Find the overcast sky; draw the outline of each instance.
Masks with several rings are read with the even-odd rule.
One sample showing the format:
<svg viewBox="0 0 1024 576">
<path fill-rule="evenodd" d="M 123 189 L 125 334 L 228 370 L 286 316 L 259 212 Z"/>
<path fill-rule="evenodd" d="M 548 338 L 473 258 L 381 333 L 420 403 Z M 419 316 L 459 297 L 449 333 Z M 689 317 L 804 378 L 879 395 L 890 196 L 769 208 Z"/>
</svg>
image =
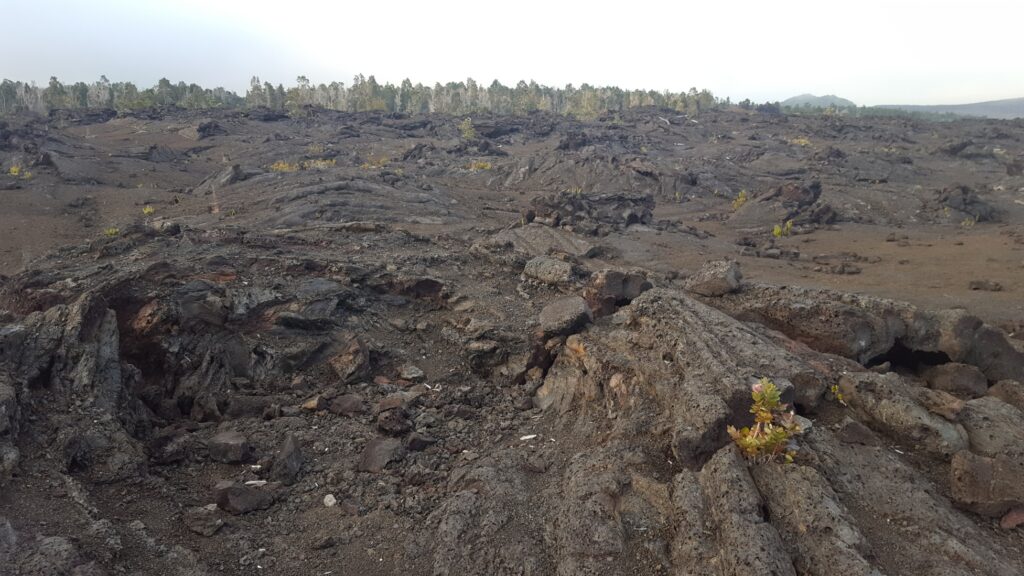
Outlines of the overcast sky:
<svg viewBox="0 0 1024 576">
<path fill-rule="evenodd" d="M 554 86 L 588 84 L 675 91 L 705 87 L 720 97 L 780 100 L 800 93 L 835 94 L 862 104 L 944 104 L 1024 97 L 1024 0 L 820 0 L 748 1 L 634 0 L 626 2 L 537 0 L 473 1 L 419 0 L 362 1 L 253 0 L 0 0 L 5 26 L 0 38 L 0 77 L 45 83 L 52 74 L 65 82 L 92 81 L 104 74 L 113 81 L 129 80 L 147 88 L 161 77 L 244 91 L 253 74 L 273 83 L 292 84 L 300 73 L 315 83 L 337 80 L 350 84 L 354 73 L 373 74 L 379 81 L 448 82 L 472 78 L 485 85 L 496 79 L 513 86 L 520 78 Z"/>
</svg>

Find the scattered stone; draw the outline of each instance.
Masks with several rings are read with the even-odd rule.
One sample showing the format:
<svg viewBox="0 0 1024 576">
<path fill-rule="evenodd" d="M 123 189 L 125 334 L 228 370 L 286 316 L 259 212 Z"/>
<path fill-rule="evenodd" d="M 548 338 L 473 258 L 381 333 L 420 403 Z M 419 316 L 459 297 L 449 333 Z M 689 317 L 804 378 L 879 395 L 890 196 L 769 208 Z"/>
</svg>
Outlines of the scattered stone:
<svg viewBox="0 0 1024 576">
<path fill-rule="evenodd" d="M 540 328 L 545 336 L 567 335 L 575 332 L 593 320 L 592 312 L 583 298 L 578 296 L 565 296 L 554 300 L 545 306 L 540 313 Z"/>
<path fill-rule="evenodd" d="M 366 375 L 369 369 L 369 350 L 363 341 L 356 336 L 349 335 L 343 344 L 341 352 L 330 359 L 329 363 L 343 383 L 347 384 L 358 380 Z"/>
<path fill-rule="evenodd" d="M 210 439 L 207 443 L 207 447 L 209 454 L 211 460 L 231 464 L 244 462 L 250 459 L 252 455 L 252 448 L 244 435 L 236 431 L 225 431 L 217 434 Z"/>
<path fill-rule="evenodd" d="M 178 134 L 185 138 L 196 141 L 216 135 L 226 134 L 226 130 L 217 122 L 213 120 L 205 120 L 189 126 L 178 131 Z M 237 170 L 240 168 L 236 165 L 230 169 Z M 220 177 L 221 181 L 225 178 Z"/>
<path fill-rule="evenodd" d="M 8 564 L 15 551 L 15 547 L 17 543 L 17 535 L 10 522 L 6 517 L 0 516 L 0 562 Z"/>
<path fill-rule="evenodd" d="M 379 413 L 376 419 L 376 425 L 379 430 L 387 434 L 398 436 L 403 434 L 412 429 L 412 423 L 408 418 L 405 410 L 401 408 L 396 408 L 384 411 Z"/>
<path fill-rule="evenodd" d="M 323 550 L 331 548 L 336 545 L 336 540 L 331 536 L 326 536 L 316 541 L 312 546 L 312 550 Z"/>
<path fill-rule="evenodd" d="M 225 525 L 224 521 L 217 514 L 217 505 L 213 504 L 208 506 L 190 508 L 186 510 L 183 516 L 184 523 L 189 530 L 197 534 L 207 537 L 211 537 Z"/>
<path fill-rule="evenodd" d="M 374 473 L 381 473 L 389 463 L 401 460 L 404 456 L 404 451 L 401 441 L 395 438 L 378 437 L 369 441 L 364 449 L 361 459 L 358 465 L 358 470 Z"/>
<path fill-rule="evenodd" d="M 526 460 L 524 464 L 525 469 L 530 472 L 541 474 L 547 471 L 549 464 L 545 458 L 540 454 L 535 452 L 530 455 Z"/>
<path fill-rule="evenodd" d="M 310 411 L 317 411 L 326 410 L 328 407 L 328 402 L 323 396 L 318 394 L 302 403 L 302 409 Z"/>
<path fill-rule="evenodd" d="M 354 394 L 346 394 L 337 397 L 332 400 L 328 406 L 328 410 L 333 414 L 347 416 L 364 413 L 366 410 L 365 402 L 361 396 Z"/>
<path fill-rule="evenodd" d="M 422 451 L 433 445 L 437 442 L 437 439 L 425 434 L 418 432 L 414 432 L 406 438 L 405 445 L 406 449 L 410 451 Z"/>
<path fill-rule="evenodd" d="M 879 440 L 871 429 L 859 422 L 847 417 L 840 425 L 837 436 L 840 441 L 847 444 L 858 444 L 868 446 L 875 446 L 879 445 Z"/>
<path fill-rule="evenodd" d="M 526 263 L 523 273 L 526 276 L 547 284 L 566 284 L 572 281 L 573 277 L 573 269 L 570 263 L 560 260 L 544 256 L 539 256 L 532 259 Z"/>
<path fill-rule="evenodd" d="M 329 508 L 337 505 L 337 498 L 332 494 L 327 494 L 323 499 L 324 506 Z"/>
<path fill-rule="evenodd" d="M 18 404 L 13 383 L 9 382 L 5 374 L 0 371 L 0 435 L 12 433 L 16 433 L 15 424 L 18 420 Z"/>
<path fill-rule="evenodd" d="M 339 510 L 345 514 L 351 516 L 360 516 L 364 511 L 363 507 L 356 501 L 351 499 L 346 499 L 339 505 Z"/>
<path fill-rule="evenodd" d="M 969 283 L 969 289 L 975 291 L 983 291 L 998 292 L 1003 290 L 1002 285 L 998 282 L 987 280 L 974 280 Z"/>
<path fill-rule="evenodd" d="M 1000 528 L 1006 530 L 1010 530 L 1024 524 L 1024 507 L 1016 507 L 1003 516 L 1000 522 Z"/>
<path fill-rule="evenodd" d="M 928 368 L 922 374 L 930 388 L 947 392 L 970 399 L 984 396 L 988 390 L 988 382 L 984 374 L 976 367 L 966 364 L 950 362 Z"/>
<path fill-rule="evenodd" d="M 388 395 L 381 399 L 374 407 L 374 413 L 377 414 L 398 408 L 404 409 L 408 407 L 418 398 L 418 394 L 410 392 L 397 392 Z"/>
<path fill-rule="evenodd" d="M 242 485 L 230 480 L 226 480 L 217 483 L 214 489 L 214 498 L 218 507 L 234 515 L 239 515 L 258 510 L 268 509 L 273 503 L 275 499 L 273 491 L 265 487 L 254 487 Z"/>
<path fill-rule="evenodd" d="M 298 440 L 294 435 L 288 434 L 278 449 L 271 466 L 270 475 L 271 480 L 277 481 L 289 486 L 293 484 L 297 481 L 303 465 L 304 459 Z"/>
<path fill-rule="evenodd" d="M 413 382 L 421 380 L 425 377 L 424 371 L 415 365 L 406 363 L 399 370 L 399 378 Z"/>
<path fill-rule="evenodd" d="M 741 287 L 742 275 L 738 262 L 724 260 L 708 262 L 695 274 L 686 280 L 685 287 L 691 292 L 708 297 L 717 297 L 738 291 Z"/>
<path fill-rule="evenodd" d="M 5 442 L 0 442 L 0 480 L 7 478 L 12 474 L 17 466 L 20 459 L 20 451 L 14 446 Z"/>
</svg>

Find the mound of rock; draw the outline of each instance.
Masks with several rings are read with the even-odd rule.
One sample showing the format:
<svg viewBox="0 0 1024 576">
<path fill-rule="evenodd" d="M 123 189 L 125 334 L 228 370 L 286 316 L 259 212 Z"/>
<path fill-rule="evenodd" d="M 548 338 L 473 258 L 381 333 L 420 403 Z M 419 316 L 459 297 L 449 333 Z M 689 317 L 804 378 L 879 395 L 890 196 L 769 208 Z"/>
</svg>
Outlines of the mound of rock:
<svg viewBox="0 0 1024 576">
<path fill-rule="evenodd" d="M 653 195 L 629 193 L 587 194 L 563 191 L 552 195 L 534 197 L 531 202 L 533 208 L 526 216 L 527 222 L 535 222 L 549 226 L 558 226 L 567 227 L 581 234 L 595 236 L 601 236 L 634 224 L 648 224 L 652 222 L 655 203 Z"/>
</svg>

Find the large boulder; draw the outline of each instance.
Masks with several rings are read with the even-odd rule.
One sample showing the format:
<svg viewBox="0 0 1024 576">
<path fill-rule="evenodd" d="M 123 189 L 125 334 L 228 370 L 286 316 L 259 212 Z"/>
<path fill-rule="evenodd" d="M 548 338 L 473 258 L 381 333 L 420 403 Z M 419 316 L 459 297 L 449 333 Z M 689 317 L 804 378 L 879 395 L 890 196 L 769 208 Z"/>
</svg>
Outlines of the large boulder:
<svg viewBox="0 0 1024 576">
<path fill-rule="evenodd" d="M 958 505 L 977 513 L 993 517 L 999 517 L 1016 507 L 1021 506 L 1024 502 L 1024 461 L 997 456 L 993 457 L 981 456 L 965 450 L 955 454 L 951 462 L 950 477 L 952 497 Z"/>
</svg>

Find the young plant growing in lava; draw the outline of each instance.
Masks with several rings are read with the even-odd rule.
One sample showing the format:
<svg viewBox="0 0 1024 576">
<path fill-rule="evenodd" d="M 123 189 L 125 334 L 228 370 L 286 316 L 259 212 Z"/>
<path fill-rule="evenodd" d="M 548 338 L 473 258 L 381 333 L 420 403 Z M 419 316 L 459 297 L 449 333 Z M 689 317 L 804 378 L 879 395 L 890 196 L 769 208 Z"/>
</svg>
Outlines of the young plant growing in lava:
<svg viewBox="0 0 1024 576">
<path fill-rule="evenodd" d="M 801 433 L 801 429 L 795 418 L 795 414 L 787 404 L 781 403 L 781 394 L 776 385 L 767 378 L 761 378 L 752 388 L 753 404 L 750 411 L 755 417 L 754 427 L 745 427 L 738 430 L 730 425 L 727 431 L 748 459 L 758 462 L 769 462 L 782 455 L 786 462 L 792 462 L 796 450 L 792 439 Z"/>
</svg>

